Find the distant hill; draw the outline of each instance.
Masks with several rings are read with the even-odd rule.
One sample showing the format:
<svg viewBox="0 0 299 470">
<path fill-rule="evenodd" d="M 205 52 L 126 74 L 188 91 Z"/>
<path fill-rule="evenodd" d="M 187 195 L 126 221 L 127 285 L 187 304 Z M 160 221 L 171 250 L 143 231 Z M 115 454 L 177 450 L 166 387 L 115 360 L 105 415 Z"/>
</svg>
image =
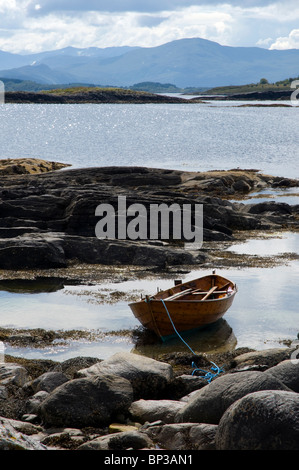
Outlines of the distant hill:
<svg viewBox="0 0 299 470">
<path fill-rule="evenodd" d="M 89 84 L 76 83 L 60 84 L 43 84 L 28 80 L 15 79 L 0 77 L 0 79 L 4 84 L 5 90 L 6 92 L 11 91 L 24 91 L 35 92 L 47 90 L 52 90 L 58 88 L 68 88 L 71 86 L 75 87 L 86 86 L 91 87 L 95 85 Z"/>
<path fill-rule="evenodd" d="M 35 54 L 24 55 L 12 54 L 0 50 L 0 77 L 33 81 L 47 85 L 63 83 L 82 83 L 105 86 L 129 87 L 137 83 L 150 82 L 166 84 L 172 84 L 179 89 L 188 87 L 207 88 L 258 83 L 263 76 L 270 82 L 276 82 L 285 78 L 299 75 L 299 50 L 269 50 L 256 47 L 235 47 L 223 46 L 218 43 L 198 38 L 173 41 L 157 47 L 145 48 L 140 47 L 136 48 L 125 47 L 117 48 L 95 48 L 79 49 L 70 47 L 63 49 Z"/>
</svg>

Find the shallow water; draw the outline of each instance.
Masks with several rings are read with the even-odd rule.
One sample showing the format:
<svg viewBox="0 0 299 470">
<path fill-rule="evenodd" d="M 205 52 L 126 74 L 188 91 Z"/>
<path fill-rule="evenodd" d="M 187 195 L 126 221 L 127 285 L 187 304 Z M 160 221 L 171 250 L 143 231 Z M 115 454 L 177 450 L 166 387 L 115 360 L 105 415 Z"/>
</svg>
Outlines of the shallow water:
<svg viewBox="0 0 299 470">
<path fill-rule="evenodd" d="M 154 345 L 137 347 L 131 338 L 122 335 L 121 330 L 134 328 L 139 325 L 128 306 L 128 300 L 123 300 L 112 303 L 103 302 L 103 295 L 109 299 L 109 293 L 114 292 L 138 295 L 155 293 L 157 288 L 164 289 L 173 284 L 174 276 L 167 278 L 138 280 L 134 279 L 116 283 L 106 283 L 95 286 L 66 286 L 54 292 L 24 293 L 24 285 L 21 293 L 1 289 L 0 293 L 2 308 L 1 327 L 30 328 L 40 328 L 60 330 L 82 329 L 86 330 L 99 330 L 105 333 L 99 340 L 94 341 L 80 340 L 43 349 L 19 348 L 6 345 L 5 353 L 32 358 L 46 358 L 60 361 L 78 355 L 105 358 L 117 351 L 129 351 L 134 350 L 153 357 L 158 353 L 181 350 L 188 351 L 186 345 L 176 336 L 165 344 L 159 341 Z M 256 349 L 263 349 L 271 347 L 283 347 L 282 340 L 295 340 L 299 330 L 298 313 L 299 262 L 295 260 L 279 266 L 268 268 L 232 268 L 218 270 L 220 274 L 236 282 L 238 291 L 233 304 L 222 321 L 203 330 L 182 335 L 193 350 L 199 351 L 223 351 L 245 346 Z M 253 239 L 246 242 L 233 245 L 228 250 L 248 255 L 261 255 L 272 256 L 282 253 L 299 253 L 299 234 L 290 232 L 267 240 Z M 207 274 L 207 270 L 195 270 L 182 276 L 182 280 L 188 280 Z M 111 330 L 119 331 L 119 335 L 108 335 Z"/>
<path fill-rule="evenodd" d="M 241 200 L 237 200 L 231 199 L 231 202 L 241 202 L 245 204 L 255 204 L 263 202 L 269 202 L 274 201 L 280 203 L 285 203 L 291 205 L 295 205 L 299 204 L 299 190 L 298 186 L 293 188 L 281 189 L 273 188 L 269 188 L 256 192 L 251 193 L 245 198 Z"/>
<path fill-rule="evenodd" d="M 231 251 L 235 253 L 247 255 L 263 256 L 274 256 L 289 253 L 299 253 L 299 234 L 296 232 L 284 232 L 276 235 L 272 234 L 264 234 L 261 238 L 257 239 L 253 238 L 242 243 L 234 243 L 231 247 L 227 248 L 227 251 Z"/>
</svg>

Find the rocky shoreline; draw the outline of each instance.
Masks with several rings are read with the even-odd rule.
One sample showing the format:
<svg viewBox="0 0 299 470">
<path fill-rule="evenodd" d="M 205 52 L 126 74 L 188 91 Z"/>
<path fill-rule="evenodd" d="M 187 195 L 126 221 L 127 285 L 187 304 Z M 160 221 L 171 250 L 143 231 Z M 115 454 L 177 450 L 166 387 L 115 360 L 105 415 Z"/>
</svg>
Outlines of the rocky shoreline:
<svg viewBox="0 0 299 470">
<path fill-rule="evenodd" d="M 95 228 L 99 219 L 94 212 L 99 204 L 110 204 L 117 212 L 118 196 L 125 196 L 127 207 L 136 203 L 142 204 L 150 214 L 151 204 L 165 204 L 169 207 L 173 204 L 203 205 L 203 241 L 219 243 L 235 241 L 239 233 L 249 235 L 258 231 L 268 233 L 280 230 L 299 230 L 299 206 L 269 201 L 257 204 L 243 204 L 242 199 L 251 192 L 267 188 L 298 188 L 299 184 L 297 180 L 264 175 L 255 170 L 210 171 L 201 173 L 139 167 L 113 167 L 70 169 L 58 171 L 24 173 L 10 165 L 10 174 L 2 174 L 1 181 L 0 220 L 0 264 L 2 270 L 45 270 L 71 269 L 77 264 L 93 265 L 149 267 L 164 268 L 172 266 L 213 264 L 213 252 L 189 249 L 173 238 L 156 240 L 100 239 L 95 236 Z M 231 203 L 230 198 L 241 201 Z"/>
<path fill-rule="evenodd" d="M 103 89 L 73 88 L 70 92 L 63 90 L 56 90 L 49 92 L 25 92 L 27 91 L 9 92 L 5 92 L 5 103 L 15 103 L 22 104 L 26 103 L 33 104 L 86 104 L 90 103 L 95 104 L 120 104 L 124 103 L 128 104 L 167 103 L 188 103 L 187 99 L 177 97 L 173 97 L 145 92 L 141 92 L 130 90 L 113 88 L 109 89 Z"/>
<path fill-rule="evenodd" d="M 190 354 L 172 354 L 159 361 L 130 353 L 118 353 L 102 361 L 95 358 L 74 358 L 61 363 L 46 361 L 4 362 L 0 368 L 0 450 L 100 450 L 113 452 L 139 450 L 155 451 L 222 450 L 299 450 L 299 370 L 298 349 L 288 348 L 254 351 L 235 350 L 224 357 L 194 356 Z M 218 360 L 221 373 L 209 382 L 205 376 L 213 361 Z M 192 373 L 192 360 L 204 371 L 198 376 Z"/>
<path fill-rule="evenodd" d="M 224 101 L 273 101 L 290 100 L 293 90 L 283 90 L 275 91 L 273 90 L 257 91 L 241 93 L 234 93 L 229 95 L 223 96 L 217 96 L 213 97 L 213 95 L 209 95 L 209 99 Z"/>
<path fill-rule="evenodd" d="M 291 96 L 293 90 L 281 90 L 277 91 L 271 90 L 237 93 L 225 95 L 215 95 L 203 94 L 198 97 L 193 98 L 172 96 L 131 90 L 130 89 L 102 88 L 75 87 L 68 90 L 61 89 L 49 91 L 36 92 L 22 91 L 15 91 L 5 92 L 5 103 L 30 104 L 82 104 L 86 103 L 101 104 L 146 104 L 150 103 L 157 104 L 161 103 L 178 104 L 206 103 L 211 100 L 226 101 L 273 101 L 290 100 Z"/>
<path fill-rule="evenodd" d="M 32 361 L 6 356 L 0 366 L 0 450 L 28 449 L 35 450 L 65 449 L 70 450 L 202 450 L 258 450 L 298 450 L 299 369 L 295 345 L 275 350 L 258 351 L 238 350 L 217 356 L 195 356 L 179 353 L 161 357 L 156 360 L 132 353 L 120 353 L 105 360 L 79 357 L 60 363 L 52 361 Z M 138 167 L 115 167 L 68 169 L 52 162 L 21 162 L 17 159 L 0 162 L 1 185 L 0 258 L 0 282 L 51 279 L 61 282 L 97 283 L 104 274 L 115 278 L 126 270 L 141 276 L 151 273 L 175 272 L 197 266 L 235 265 L 236 259 L 220 258 L 218 246 L 259 233 L 271 234 L 275 231 L 288 230 L 297 231 L 299 227 L 299 205 L 271 202 L 243 204 L 242 200 L 252 192 L 267 188 L 292 188 L 298 192 L 299 180 L 265 175 L 254 169 L 204 172 L 200 173 Z M 156 241 L 100 240 L 95 237 L 95 208 L 103 202 L 116 207 L 118 195 L 126 195 L 128 204 L 141 203 L 147 208 L 152 203 L 203 204 L 204 246 L 201 250 L 186 249 L 174 240 Z M 208 384 L 206 379 L 192 374 L 192 361 L 199 367 L 209 371 L 212 361 L 224 370 Z M 40 333 L 40 342 L 52 341 L 54 337 Z M 2 328 L 0 340 L 7 340 Z"/>
</svg>

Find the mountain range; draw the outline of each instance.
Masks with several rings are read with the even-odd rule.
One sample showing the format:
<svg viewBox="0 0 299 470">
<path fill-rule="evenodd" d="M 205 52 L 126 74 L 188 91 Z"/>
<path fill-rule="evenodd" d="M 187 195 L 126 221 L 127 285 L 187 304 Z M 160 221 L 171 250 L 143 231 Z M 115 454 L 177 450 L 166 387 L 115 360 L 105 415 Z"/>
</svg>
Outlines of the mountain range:
<svg viewBox="0 0 299 470">
<path fill-rule="evenodd" d="M 241 85 L 258 82 L 261 78 L 265 78 L 270 82 L 274 82 L 299 75 L 299 49 L 279 50 L 269 50 L 257 47 L 238 47 L 224 46 L 212 41 L 196 38 L 172 41 L 157 47 L 140 47 L 76 48 L 72 47 L 56 50 L 24 55 L 0 51 L 0 77 L 24 80 L 30 80 L 44 84 L 79 83 L 107 86 L 130 86 L 135 83 L 142 82 L 149 82 L 172 83 L 181 88 L 192 87 L 212 87 L 232 85 Z"/>
</svg>

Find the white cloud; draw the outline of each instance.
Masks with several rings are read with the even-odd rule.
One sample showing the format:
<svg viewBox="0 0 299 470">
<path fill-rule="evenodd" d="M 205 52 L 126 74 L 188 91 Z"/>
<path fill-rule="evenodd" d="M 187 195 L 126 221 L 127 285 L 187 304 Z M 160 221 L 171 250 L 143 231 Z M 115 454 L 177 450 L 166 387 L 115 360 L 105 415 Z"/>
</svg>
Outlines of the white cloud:
<svg viewBox="0 0 299 470">
<path fill-rule="evenodd" d="M 260 39 L 256 42 L 257 47 L 258 46 L 264 48 L 268 48 L 268 47 L 272 42 L 273 44 L 273 38 L 269 37 L 270 38 Z"/>
<path fill-rule="evenodd" d="M 299 47 L 299 29 L 293 29 L 289 34 L 287 37 L 281 37 L 277 38 L 275 42 L 271 44 L 270 49 L 272 50 L 277 49 L 281 50 L 288 49 L 298 49 Z"/>
<path fill-rule="evenodd" d="M 68 13 L 62 13 L 58 16 L 54 14 L 49 14 L 44 17 L 23 17 L 22 22 L 18 27 L 10 29 L 8 35 L 0 35 L 0 49 L 16 52 L 35 52 L 68 46 L 81 47 L 95 46 L 100 47 L 129 45 L 134 46 L 138 45 L 143 47 L 160 45 L 166 42 L 178 39 L 192 37 L 200 37 L 221 42 L 230 31 L 233 20 L 230 14 L 197 7 L 191 7 L 179 11 L 167 12 L 161 12 L 158 17 L 157 14 L 145 14 L 130 12 L 119 14 L 105 14 L 98 12 L 81 12 L 79 16 Z"/>
<path fill-rule="evenodd" d="M 226 4 L 218 0 L 207 1 L 185 0 L 117 0 L 0 0 L 0 49 L 12 52 L 37 52 L 70 46 L 79 47 L 87 47 L 94 46 L 101 47 L 129 45 L 134 46 L 152 47 L 177 39 L 195 37 L 200 37 L 231 46 L 255 46 L 277 48 L 299 47 L 296 34 L 299 17 L 299 10 L 296 6 L 297 0 L 287 0 L 283 3 L 269 0 L 228 0 Z M 110 12 L 102 11 L 110 8 Z"/>
</svg>

